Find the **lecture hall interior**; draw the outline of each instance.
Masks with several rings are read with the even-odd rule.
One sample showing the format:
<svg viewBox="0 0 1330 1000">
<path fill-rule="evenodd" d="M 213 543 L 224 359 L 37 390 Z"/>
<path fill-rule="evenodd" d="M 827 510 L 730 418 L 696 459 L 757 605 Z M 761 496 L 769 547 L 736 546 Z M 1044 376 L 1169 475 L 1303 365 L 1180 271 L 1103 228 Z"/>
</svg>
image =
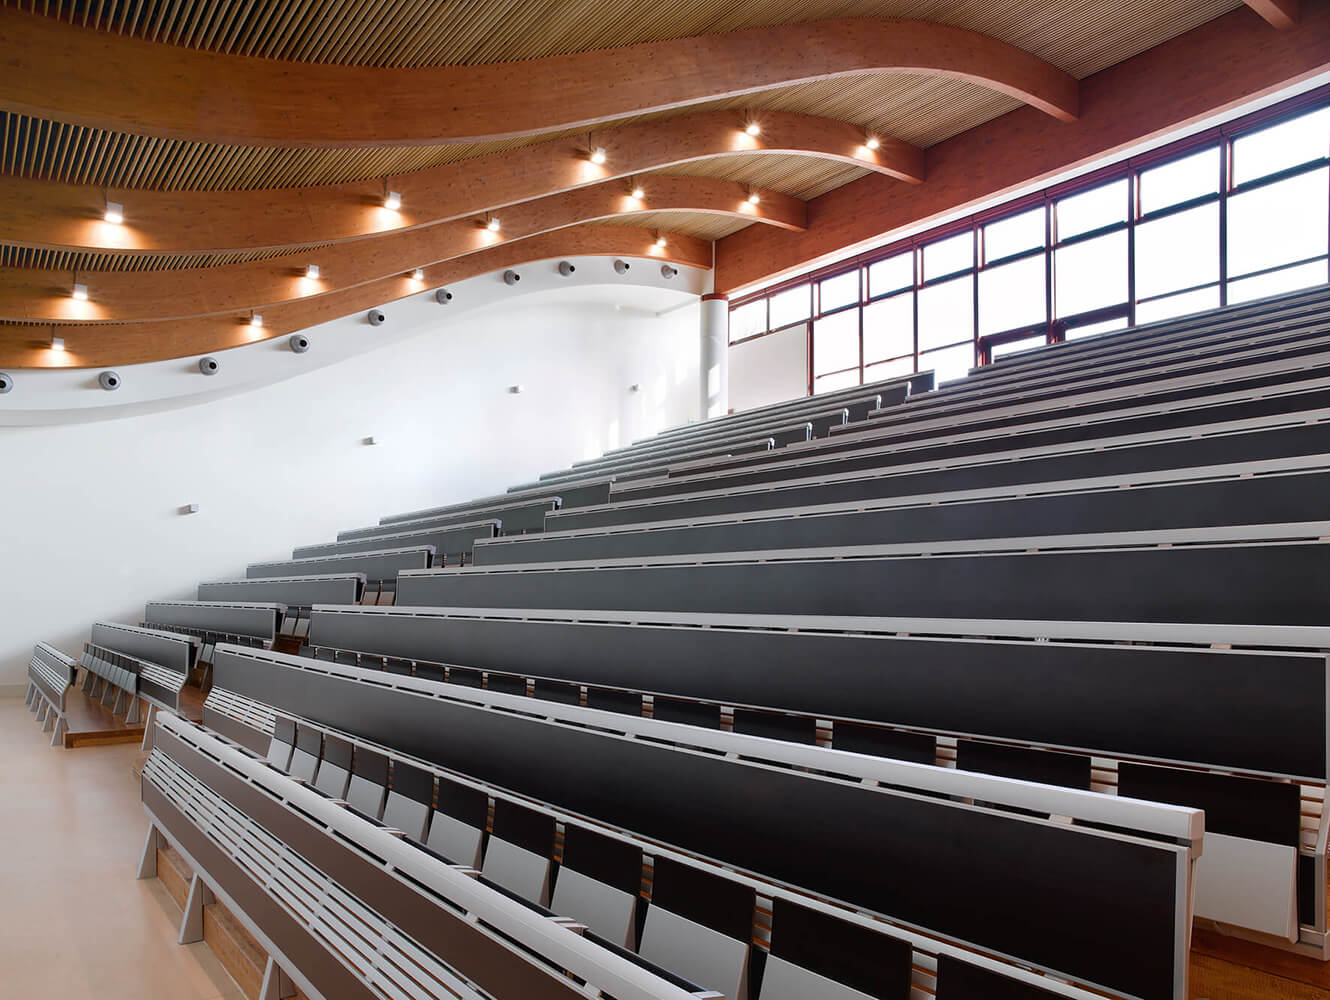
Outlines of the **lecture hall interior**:
<svg viewBox="0 0 1330 1000">
<path fill-rule="evenodd" d="M 0 1000 L 1330 1000 L 1330 0 L 0 0 L 0 725 Z"/>
</svg>

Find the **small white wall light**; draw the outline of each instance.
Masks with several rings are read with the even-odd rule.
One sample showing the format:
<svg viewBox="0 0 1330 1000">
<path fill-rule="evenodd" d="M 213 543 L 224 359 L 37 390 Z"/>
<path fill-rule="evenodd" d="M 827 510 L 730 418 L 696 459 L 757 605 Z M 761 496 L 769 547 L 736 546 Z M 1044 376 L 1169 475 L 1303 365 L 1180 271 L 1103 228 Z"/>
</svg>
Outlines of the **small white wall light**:
<svg viewBox="0 0 1330 1000">
<path fill-rule="evenodd" d="M 509 386 L 508 391 L 512 394 L 520 394 L 524 392 L 525 388 L 524 384 L 516 384 Z"/>
<path fill-rule="evenodd" d="M 181 507 L 179 512 L 183 515 L 199 513 L 200 509 L 200 505 L 197 503 L 191 503 Z"/>
</svg>

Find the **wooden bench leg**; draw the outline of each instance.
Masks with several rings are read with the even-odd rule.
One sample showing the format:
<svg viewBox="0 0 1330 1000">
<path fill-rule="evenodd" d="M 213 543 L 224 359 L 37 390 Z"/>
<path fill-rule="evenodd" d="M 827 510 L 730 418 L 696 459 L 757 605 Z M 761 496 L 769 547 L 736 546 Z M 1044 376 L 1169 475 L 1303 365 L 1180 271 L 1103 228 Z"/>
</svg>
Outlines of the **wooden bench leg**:
<svg viewBox="0 0 1330 1000">
<path fill-rule="evenodd" d="M 153 731 L 157 710 L 157 706 L 150 703 L 145 720 L 145 728 L 141 748 L 142 752 L 150 752 L 153 748 Z"/>
<path fill-rule="evenodd" d="M 273 958 L 268 957 L 258 1000 L 282 1000 L 297 995 L 294 985 L 286 974 L 282 971 Z"/>
<path fill-rule="evenodd" d="M 192 879 L 178 938 L 178 943 L 183 945 L 197 942 L 203 939 L 203 915 L 204 907 L 215 902 L 215 897 L 196 872 Z"/>
<path fill-rule="evenodd" d="M 140 880 L 153 878 L 157 877 L 157 855 L 159 847 L 164 845 L 164 841 L 154 824 L 150 822 L 148 827 L 146 840 L 136 878 Z"/>
<path fill-rule="evenodd" d="M 64 714 L 61 713 L 56 715 L 56 721 L 54 726 L 50 745 L 54 747 L 59 746 L 63 747 L 64 737 L 68 730 L 68 726 Z"/>
</svg>

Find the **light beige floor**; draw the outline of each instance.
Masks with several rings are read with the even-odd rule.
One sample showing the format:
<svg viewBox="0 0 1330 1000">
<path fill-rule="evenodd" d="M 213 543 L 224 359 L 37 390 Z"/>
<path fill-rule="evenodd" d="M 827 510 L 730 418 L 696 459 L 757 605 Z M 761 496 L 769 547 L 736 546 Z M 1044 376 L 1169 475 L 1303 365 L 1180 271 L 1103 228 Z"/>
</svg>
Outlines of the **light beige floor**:
<svg viewBox="0 0 1330 1000">
<path fill-rule="evenodd" d="M 40 997 L 109 1000 L 239 1000 L 243 995 L 204 943 L 177 946 L 179 909 L 157 880 L 136 881 L 135 874 L 147 827 L 131 766 L 139 750 L 136 744 L 66 750 L 52 748 L 19 697 L 0 699 L 0 912 L 0 1000 Z"/>
</svg>

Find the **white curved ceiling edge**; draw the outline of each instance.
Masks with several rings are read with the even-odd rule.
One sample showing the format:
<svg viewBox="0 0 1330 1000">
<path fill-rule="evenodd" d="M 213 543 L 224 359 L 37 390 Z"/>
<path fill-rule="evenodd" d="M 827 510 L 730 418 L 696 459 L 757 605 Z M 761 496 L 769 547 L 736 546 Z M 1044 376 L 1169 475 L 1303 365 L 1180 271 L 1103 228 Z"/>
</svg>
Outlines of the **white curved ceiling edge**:
<svg viewBox="0 0 1330 1000">
<path fill-rule="evenodd" d="M 612 257 L 587 256 L 549 259 L 520 265 L 521 284 L 506 286 L 501 269 L 446 286 L 454 298 L 444 306 L 435 301 L 435 287 L 379 307 L 388 317 L 383 326 L 371 327 L 365 310 L 303 330 L 313 344 L 308 352 L 296 355 L 288 346 L 289 334 L 215 353 L 221 369 L 213 376 L 203 376 L 198 367 L 201 355 L 115 368 L 123 383 L 111 393 L 98 387 L 99 369 L 14 369 L 14 389 L 0 397 L 0 427 L 81 422 L 124 417 L 195 405 L 266 386 L 418 336 L 435 333 L 465 314 L 521 300 L 524 306 L 544 298 L 565 302 L 621 303 L 623 308 L 639 315 L 670 311 L 694 302 L 711 288 L 711 271 L 680 265 L 674 278 L 663 277 L 658 259 L 626 258 L 632 266 L 627 276 L 615 274 Z M 577 267 L 573 276 L 559 275 L 558 261 L 566 259 Z"/>
</svg>

